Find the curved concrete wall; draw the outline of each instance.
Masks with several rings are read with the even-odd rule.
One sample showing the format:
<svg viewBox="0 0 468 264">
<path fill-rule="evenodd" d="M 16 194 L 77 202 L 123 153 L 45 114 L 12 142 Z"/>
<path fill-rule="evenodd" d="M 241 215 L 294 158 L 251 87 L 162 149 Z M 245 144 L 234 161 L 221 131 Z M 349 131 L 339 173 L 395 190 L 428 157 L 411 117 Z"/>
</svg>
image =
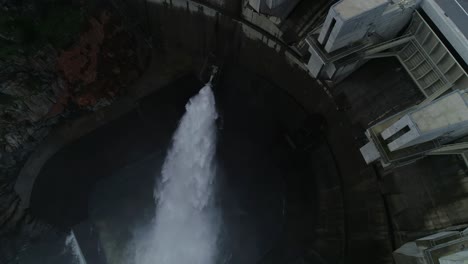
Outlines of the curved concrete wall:
<svg viewBox="0 0 468 264">
<path fill-rule="evenodd" d="M 295 65 L 297 69 L 304 70 L 303 64 L 291 50 L 280 40 L 252 24 L 232 17 L 224 13 L 224 6 L 230 7 L 222 1 L 213 1 L 219 9 L 212 8 L 193 1 L 177 0 L 168 1 L 156 0 L 148 6 L 144 1 L 136 2 L 133 6 L 133 14 L 147 15 L 149 19 L 149 30 L 155 41 L 163 44 L 168 57 L 179 57 L 174 53 L 187 52 L 183 56 L 192 57 L 195 64 L 200 64 L 196 68 L 202 67 L 204 58 L 214 55 L 219 58 L 219 63 L 226 59 L 242 47 L 242 38 L 255 41 L 268 49 L 261 49 L 270 53 L 269 57 L 281 65 L 283 58 L 291 65 Z M 60 127 L 53 132 L 48 137 L 29 158 L 20 173 L 15 185 L 15 191 L 20 195 L 22 208 L 28 208 L 35 180 L 45 162 L 63 147 L 69 143 L 114 119 L 133 108 L 133 104 L 147 92 L 124 100 L 110 108 L 82 118 L 73 123 Z M 168 82 L 163 76 L 156 78 L 146 75 L 146 79 L 139 82 L 136 86 L 148 86 L 151 82 L 154 86 L 146 90 L 154 90 Z M 255 47 L 252 51 L 247 51 L 245 65 L 252 65 L 254 61 L 260 62 L 255 57 L 261 58 Z M 262 70 L 259 66 L 254 70 Z M 186 33 L 181 36 L 180 32 Z M 275 74 L 282 79 L 281 75 Z M 272 58 L 271 53 L 275 54 Z M 261 73 L 265 75 L 270 73 Z"/>
<path fill-rule="evenodd" d="M 384 234 L 363 239 L 360 238 L 368 234 L 367 230 L 360 230 L 361 226 L 372 225 L 373 218 L 368 216 L 372 210 L 379 210 L 365 204 L 361 200 L 366 199 L 360 186 L 367 183 L 367 178 L 360 175 L 365 166 L 351 133 L 352 125 L 344 113 L 338 112 L 330 93 L 318 82 L 311 78 L 299 56 L 289 46 L 282 42 L 274 27 L 268 28 L 268 22 L 261 19 L 257 20 L 254 13 L 251 20 L 243 18 L 237 13 L 232 13 L 221 5 L 229 1 L 210 1 L 211 6 L 188 0 L 159 0 L 134 2 L 127 0 L 131 3 L 133 14 L 146 24 L 145 29 L 152 38 L 155 49 L 164 51 L 153 59 L 155 62 L 169 60 L 176 57 L 182 57 L 190 61 L 194 70 L 201 69 L 207 57 L 213 55 L 221 66 L 232 63 L 267 80 L 285 91 L 308 113 L 321 113 L 328 122 L 327 141 L 329 150 L 324 150 L 334 157 L 335 166 L 324 168 L 321 164 L 323 156 L 319 150 L 313 158 L 315 165 L 322 172 L 316 175 L 317 187 L 320 191 L 318 199 L 318 222 L 309 245 L 332 263 L 340 261 L 345 256 L 349 256 L 352 249 L 357 247 L 361 249 L 352 252 L 356 260 L 368 253 L 366 245 L 371 244 L 386 247 L 389 239 Z M 347 224 L 348 218 L 355 219 L 365 215 L 365 221 L 359 224 Z M 30 176 L 29 187 L 22 189 L 32 191 L 35 177 Z M 355 236 L 354 241 L 348 244 L 348 233 Z M 36 176 L 42 166 L 36 164 Z M 381 263 L 377 255 L 374 263 Z M 267 24 L 257 23 L 251 21 L 263 21 Z M 373 205 L 380 206 L 377 200 Z M 24 200 L 30 198 L 23 195 Z M 158 73 L 148 72 L 149 75 Z"/>
</svg>

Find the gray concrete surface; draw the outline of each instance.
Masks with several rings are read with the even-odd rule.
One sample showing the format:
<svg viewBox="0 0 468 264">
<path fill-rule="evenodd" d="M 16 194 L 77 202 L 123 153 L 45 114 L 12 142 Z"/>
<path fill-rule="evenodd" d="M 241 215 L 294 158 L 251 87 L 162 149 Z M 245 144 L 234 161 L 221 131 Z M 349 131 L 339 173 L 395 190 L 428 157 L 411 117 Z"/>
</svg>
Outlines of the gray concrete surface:
<svg viewBox="0 0 468 264">
<path fill-rule="evenodd" d="M 442 8 L 448 18 L 449 17 L 453 21 L 466 38 L 468 38 L 468 28 L 467 24 L 468 18 L 468 0 L 435 0 L 438 5 Z"/>
</svg>

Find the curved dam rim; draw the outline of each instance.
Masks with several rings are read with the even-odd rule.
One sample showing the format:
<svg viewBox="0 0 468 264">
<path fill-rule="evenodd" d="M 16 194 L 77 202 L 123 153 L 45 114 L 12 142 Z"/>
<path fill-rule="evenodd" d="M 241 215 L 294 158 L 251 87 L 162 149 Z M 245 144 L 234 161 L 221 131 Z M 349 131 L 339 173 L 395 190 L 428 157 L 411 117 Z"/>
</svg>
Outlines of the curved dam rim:
<svg viewBox="0 0 468 264">
<path fill-rule="evenodd" d="M 152 80 L 153 77 L 150 66 L 142 77 L 133 86 L 135 90 L 140 90 L 143 86 L 146 93 L 123 98 L 109 107 L 85 116 L 71 122 L 68 122 L 53 130 L 47 137 L 31 155 L 21 169 L 15 184 L 14 188 L 20 199 L 20 208 L 27 209 L 30 204 L 31 193 L 34 187 L 34 183 L 45 163 L 56 153 L 70 143 L 106 124 L 133 109 L 137 101 L 142 98 L 150 92 L 155 91 L 169 83 L 171 79 L 175 79 L 181 76 L 173 76 L 172 78 L 163 80 Z M 221 15 L 241 25 L 246 27 L 260 35 L 269 37 L 266 42 L 262 42 L 264 46 L 269 47 L 268 43 L 271 41 L 287 50 L 283 53 L 277 53 L 287 63 L 294 63 L 303 71 L 308 72 L 304 63 L 300 62 L 298 54 L 278 38 L 267 31 L 242 18 L 233 16 L 216 7 L 203 4 L 197 1 L 189 0 L 171 0 L 171 6 L 174 2 L 183 3 L 187 3 L 187 7 L 189 11 L 199 12 L 199 6 L 217 15 Z M 152 4 L 170 4 L 166 1 L 156 0 L 152 0 Z M 148 85 L 146 82 L 156 82 L 155 86 Z M 245 37 L 249 37 L 245 31 L 242 31 Z M 321 81 L 317 81 L 321 87 Z"/>
<path fill-rule="evenodd" d="M 21 201 L 20 206 L 23 208 L 29 208 L 31 196 L 34 186 L 35 180 L 39 175 L 43 166 L 53 155 L 73 141 L 91 132 L 124 114 L 134 108 L 137 101 L 145 95 L 141 95 L 130 98 L 122 98 L 118 105 L 113 105 L 107 108 L 64 125 L 54 130 L 40 146 L 30 157 L 22 169 L 15 186 L 16 192 L 20 195 Z M 202 5 L 204 10 L 221 16 L 241 26 L 240 33 L 246 38 L 261 44 L 256 47 L 256 49 L 269 49 L 274 50 L 275 57 L 281 61 L 281 64 L 290 69 L 297 69 L 308 75 L 311 81 L 315 81 L 318 85 L 310 88 L 315 89 L 319 88 L 323 89 L 321 99 L 328 99 L 329 108 L 335 108 L 331 95 L 319 80 L 315 80 L 309 75 L 304 63 L 300 61 L 296 52 L 275 36 L 247 21 L 246 23 L 238 18 L 229 16 L 229 15 L 196 1 L 187 0 L 173 0 L 170 2 L 186 3 L 190 12 L 195 12 L 199 15 L 204 13 L 197 8 Z M 275 83 L 278 88 L 288 94 L 299 105 L 304 109 L 306 113 L 318 113 L 305 105 L 302 95 L 290 91 L 285 85 L 280 85 L 268 78 L 264 78 Z M 336 155 L 334 151 L 339 143 L 330 144 L 328 137 L 327 142 L 334 158 L 336 168 L 338 172 L 342 171 L 347 172 L 340 164 L 340 160 Z M 151 81 L 154 76 L 151 70 L 147 69 L 143 76 L 137 82 L 134 86 L 151 86 L 144 82 Z M 76 132 L 84 122 L 88 124 L 88 131 Z M 348 239 L 347 240 L 346 230 L 343 239 L 345 249 L 340 249 L 346 252 Z M 341 198 L 344 208 L 345 206 L 343 184 L 341 184 Z M 160 0 L 152 0 L 151 4 L 162 4 Z M 158 87 L 154 87 L 154 91 L 160 88 L 165 84 L 161 83 Z M 175 78 L 167 77 L 166 84 Z M 345 229 L 348 221 L 344 219 Z M 258 73 L 259 76 L 265 76 L 265 74 Z M 53 143 L 53 148 L 47 145 Z M 113 110 L 116 106 L 121 108 Z M 146 87 L 146 89 L 151 89 L 151 87 Z M 181 9 L 179 6 L 174 8 Z M 341 172 L 339 177 L 342 178 Z M 254 68 L 255 75 L 257 73 Z M 288 80 L 292 79 L 288 76 Z"/>
<path fill-rule="evenodd" d="M 14 188 L 20 199 L 20 207 L 24 210 L 29 208 L 31 196 L 34 186 L 36 180 L 46 162 L 59 151 L 71 143 L 86 135 L 115 120 L 136 108 L 140 99 L 166 86 L 174 79 L 179 78 L 189 73 L 186 71 L 180 72 L 169 78 L 162 74 L 155 79 L 152 70 L 154 67 L 150 66 L 139 80 L 132 86 L 136 92 L 119 99 L 110 106 L 84 116 L 72 121 L 68 120 L 58 127 L 53 129 L 45 139 L 33 152 L 28 158 L 24 165 L 21 169 L 15 184 Z"/>
</svg>

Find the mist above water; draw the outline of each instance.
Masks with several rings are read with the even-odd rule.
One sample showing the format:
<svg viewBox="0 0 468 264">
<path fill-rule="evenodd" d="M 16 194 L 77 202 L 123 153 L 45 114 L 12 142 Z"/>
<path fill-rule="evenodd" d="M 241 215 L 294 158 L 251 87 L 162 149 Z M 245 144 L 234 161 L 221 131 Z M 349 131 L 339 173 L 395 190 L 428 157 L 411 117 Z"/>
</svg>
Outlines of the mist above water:
<svg viewBox="0 0 468 264">
<path fill-rule="evenodd" d="M 214 159 L 216 147 L 216 123 L 217 115 L 214 96 L 209 83 L 186 104 L 186 112 L 182 118 L 174 135 L 172 145 L 167 155 L 162 169 L 161 178 L 157 183 L 154 190 L 154 197 L 156 205 L 156 215 L 150 228 L 136 241 L 135 264 L 210 264 L 216 262 L 218 235 L 219 231 L 219 213 L 213 201 L 215 170 Z"/>
</svg>

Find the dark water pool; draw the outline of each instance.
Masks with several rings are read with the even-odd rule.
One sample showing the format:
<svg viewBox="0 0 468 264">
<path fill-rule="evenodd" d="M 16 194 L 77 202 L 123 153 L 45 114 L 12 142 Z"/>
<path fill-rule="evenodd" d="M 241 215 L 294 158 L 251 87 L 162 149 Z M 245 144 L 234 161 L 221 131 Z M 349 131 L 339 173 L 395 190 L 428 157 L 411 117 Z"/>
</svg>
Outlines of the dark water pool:
<svg viewBox="0 0 468 264">
<path fill-rule="evenodd" d="M 128 250 L 134 236 L 150 225 L 154 212 L 153 188 L 160 171 L 171 137 L 184 110 L 184 103 L 203 86 L 194 77 L 185 77 L 164 89 L 142 100 L 137 108 L 133 111 L 64 148 L 49 160 L 39 176 L 34 189 L 31 204 L 33 212 L 50 223 L 66 230 L 86 220 L 95 235 L 96 250 L 110 263 L 127 263 L 132 252 Z M 291 196 L 296 197 L 295 187 L 290 184 L 290 178 L 313 179 L 306 162 L 291 153 L 291 146 L 285 138 L 286 134 L 300 126 L 306 116 L 288 97 L 270 84 L 239 69 L 225 70 L 215 90 L 219 114 L 217 160 L 218 169 L 216 198 L 222 215 L 222 231 L 219 238 L 220 263 L 257 263 L 287 237 L 285 229 Z M 314 189 L 307 185 L 308 199 L 314 196 Z M 303 184 L 311 184 L 311 179 Z"/>
</svg>

